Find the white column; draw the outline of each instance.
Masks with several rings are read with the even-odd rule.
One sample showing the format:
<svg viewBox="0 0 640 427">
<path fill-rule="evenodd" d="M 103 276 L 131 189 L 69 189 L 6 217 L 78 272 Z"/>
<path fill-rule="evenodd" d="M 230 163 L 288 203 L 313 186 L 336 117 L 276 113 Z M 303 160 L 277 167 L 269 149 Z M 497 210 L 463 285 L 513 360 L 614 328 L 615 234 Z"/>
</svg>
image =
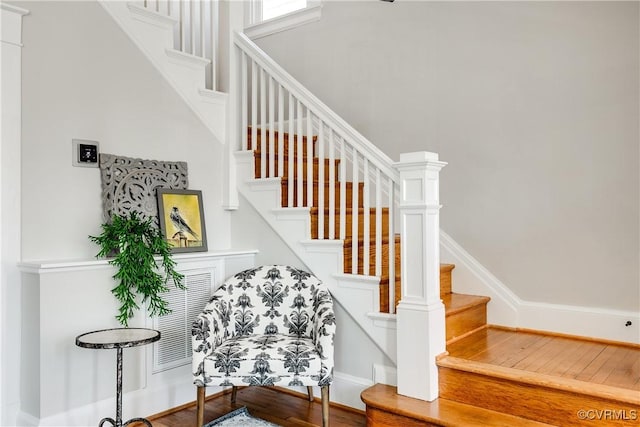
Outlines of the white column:
<svg viewBox="0 0 640 427">
<path fill-rule="evenodd" d="M 234 152 L 240 149 L 241 131 L 246 133 L 247 129 L 240 129 L 240 119 L 241 107 L 240 102 L 248 102 L 240 99 L 241 87 L 241 72 L 240 55 L 234 44 L 234 31 L 243 31 L 244 21 L 244 2 L 238 2 L 230 0 L 222 0 L 218 2 L 212 2 L 212 7 L 219 6 L 219 25 L 218 30 L 219 48 L 219 56 L 214 59 L 219 77 L 219 90 L 228 93 L 225 147 L 225 176 L 223 199 L 223 207 L 228 210 L 237 210 L 239 203 L 236 181 L 236 174 Z"/>
<path fill-rule="evenodd" d="M 0 352 L 0 425 L 14 425 L 19 405 L 20 339 L 20 289 L 21 277 L 17 265 L 21 258 L 21 217 L 20 180 L 21 160 L 20 156 L 21 138 L 21 59 L 22 37 L 22 18 L 29 11 L 0 2 L 1 25 L 0 30 L 1 37 L 0 50 L 1 76 L 0 91 L 1 96 L 0 133 L 0 286 L 0 325 L 1 329 Z"/>
<path fill-rule="evenodd" d="M 435 357 L 445 351 L 445 317 L 444 306 L 440 298 L 439 267 L 439 171 L 447 164 L 438 160 L 438 155 L 430 152 L 414 152 L 401 155 L 396 167 L 400 174 L 400 202 L 399 207 L 401 231 L 401 299 L 397 309 L 397 355 L 398 393 L 407 396 L 430 401 L 438 398 L 438 375 Z"/>
</svg>

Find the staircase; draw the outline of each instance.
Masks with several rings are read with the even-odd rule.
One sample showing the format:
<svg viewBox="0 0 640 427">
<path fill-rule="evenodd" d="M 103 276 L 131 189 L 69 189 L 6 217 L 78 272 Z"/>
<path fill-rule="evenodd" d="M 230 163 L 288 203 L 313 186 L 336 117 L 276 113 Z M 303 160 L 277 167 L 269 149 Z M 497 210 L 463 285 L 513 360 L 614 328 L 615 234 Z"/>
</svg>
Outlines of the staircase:
<svg viewBox="0 0 640 427">
<path fill-rule="evenodd" d="M 431 249 L 438 242 L 439 229 L 436 222 L 421 227 L 424 233 L 417 232 L 409 238 L 401 237 L 401 172 L 391 160 L 296 81 L 244 35 L 237 33 L 234 39 L 237 50 L 239 104 L 240 150 L 235 153 L 235 187 L 301 260 L 303 264 L 317 275 L 328 285 L 336 299 L 386 356 L 396 363 L 397 349 L 396 306 L 402 295 L 402 263 L 416 257 L 410 264 L 422 267 L 427 264 L 420 254 L 429 254 L 429 283 L 437 291 L 438 285 L 437 256 Z M 430 193 L 429 207 L 437 215 L 437 171 L 445 165 L 431 153 L 419 153 L 408 161 L 412 169 L 432 173 L 430 185 L 419 185 Z M 417 275 L 413 282 L 418 294 L 425 294 L 422 288 L 428 279 Z M 404 246 L 417 249 L 404 258 L 399 257 Z M 415 301 L 415 308 L 425 301 Z M 426 217 L 426 204 L 421 214 Z"/>
</svg>

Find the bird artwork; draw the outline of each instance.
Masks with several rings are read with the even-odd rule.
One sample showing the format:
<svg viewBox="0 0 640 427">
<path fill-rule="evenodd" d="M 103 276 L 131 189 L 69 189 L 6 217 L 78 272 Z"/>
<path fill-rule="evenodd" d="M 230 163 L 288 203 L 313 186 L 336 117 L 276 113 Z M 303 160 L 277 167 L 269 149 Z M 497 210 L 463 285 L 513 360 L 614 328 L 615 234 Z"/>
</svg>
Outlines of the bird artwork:
<svg viewBox="0 0 640 427">
<path fill-rule="evenodd" d="M 174 226 L 178 231 L 173 235 L 173 239 L 177 237 L 175 236 L 179 236 L 180 240 L 186 240 L 185 232 L 190 234 L 197 240 L 199 240 L 199 237 L 187 223 L 181 215 L 178 207 L 174 206 L 171 211 L 169 216 L 171 221 Z"/>
</svg>

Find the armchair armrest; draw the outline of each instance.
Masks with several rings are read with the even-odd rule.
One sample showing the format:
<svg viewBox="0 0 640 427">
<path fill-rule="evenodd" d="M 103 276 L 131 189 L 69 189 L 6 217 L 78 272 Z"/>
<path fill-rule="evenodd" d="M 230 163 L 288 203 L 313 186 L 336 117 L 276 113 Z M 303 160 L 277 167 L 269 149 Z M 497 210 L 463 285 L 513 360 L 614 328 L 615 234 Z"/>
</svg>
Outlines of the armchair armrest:
<svg viewBox="0 0 640 427">
<path fill-rule="evenodd" d="M 216 296 L 214 296 L 201 313 L 197 316 L 192 325 L 192 370 L 194 377 L 194 383 L 199 386 L 206 386 L 207 381 L 203 367 L 204 358 L 214 350 L 225 339 L 230 336 L 229 326 L 230 322 L 231 310 L 229 302 L 223 300 Z"/>
<path fill-rule="evenodd" d="M 333 378 L 334 358 L 334 340 L 336 328 L 335 315 L 333 309 L 333 301 L 331 295 L 326 289 L 320 288 L 316 288 L 313 295 L 313 302 L 314 310 L 312 338 L 317 350 L 321 357 L 322 361 L 322 378 L 318 381 L 320 386 L 330 384 Z"/>
</svg>

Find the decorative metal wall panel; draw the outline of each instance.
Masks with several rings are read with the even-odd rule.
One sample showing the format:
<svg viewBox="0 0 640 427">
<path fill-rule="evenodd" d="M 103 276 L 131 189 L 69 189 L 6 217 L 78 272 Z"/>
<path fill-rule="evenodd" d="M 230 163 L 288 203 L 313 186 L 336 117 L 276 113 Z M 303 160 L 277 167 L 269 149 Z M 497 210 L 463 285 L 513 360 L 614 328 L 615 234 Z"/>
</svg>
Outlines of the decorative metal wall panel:
<svg viewBox="0 0 640 427">
<path fill-rule="evenodd" d="M 103 220 L 108 222 L 113 214 L 125 215 L 132 211 L 136 211 L 144 218 L 153 218 L 157 220 L 158 211 L 156 193 L 157 188 L 188 189 L 188 170 L 186 162 L 171 162 L 133 158 L 101 153 L 100 162 L 102 188 Z"/>
</svg>

